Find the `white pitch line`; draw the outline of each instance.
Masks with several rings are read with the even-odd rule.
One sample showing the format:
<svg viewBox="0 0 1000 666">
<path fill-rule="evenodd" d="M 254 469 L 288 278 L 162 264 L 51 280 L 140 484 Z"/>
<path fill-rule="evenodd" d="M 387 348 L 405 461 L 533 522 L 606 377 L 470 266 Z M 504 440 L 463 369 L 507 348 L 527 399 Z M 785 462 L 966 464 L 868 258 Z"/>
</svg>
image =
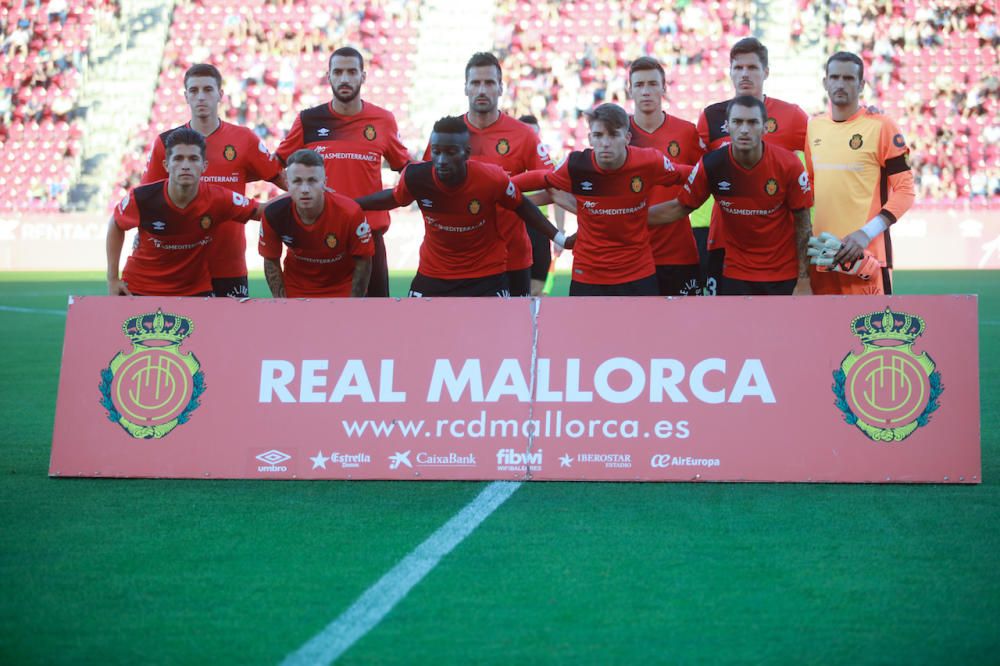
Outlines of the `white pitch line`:
<svg viewBox="0 0 1000 666">
<path fill-rule="evenodd" d="M 29 308 L 10 306 L 6 306 L 0 305 L 0 311 L 5 312 L 9 312 L 33 314 L 41 314 L 62 316 L 66 316 L 66 311 L 62 310 L 47 309 Z"/>
<path fill-rule="evenodd" d="M 437 564 L 516 491 L 523 483 L 497 481 L 489 484 L 478 496 L 410 553 L 365 592 L 345 611 L 295 652 L 288 655 L 282 662 L 283 666 L 309 666 L 332 663 L 380 622 Z"/>
</svg>

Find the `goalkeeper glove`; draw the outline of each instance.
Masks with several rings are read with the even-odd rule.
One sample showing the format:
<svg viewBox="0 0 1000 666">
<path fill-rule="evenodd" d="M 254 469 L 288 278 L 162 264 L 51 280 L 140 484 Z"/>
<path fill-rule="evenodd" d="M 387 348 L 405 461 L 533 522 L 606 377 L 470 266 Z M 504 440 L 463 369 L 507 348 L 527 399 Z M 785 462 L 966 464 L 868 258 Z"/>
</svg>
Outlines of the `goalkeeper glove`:
<svg viewBox="0 0 1000 666">
<path fill-rule="evenodd" d="M 819 237 L 813 237 L 808 240 L 807 254 L 810 258 L 810 263 L 816 266 L 818 271 L 829 272 L 840 272 L 850 275 L 854 275 L 863 280 L 871 279 L 879 268 L 883 267 L 884 263 L 879 260 L 870 252 L 866 250 L 861 258 L 848 264 L 834 264 L 834 258 L 841 249 L 843 244 L 837 237 L 827 232 L 823 232 Z"/>
</svg>

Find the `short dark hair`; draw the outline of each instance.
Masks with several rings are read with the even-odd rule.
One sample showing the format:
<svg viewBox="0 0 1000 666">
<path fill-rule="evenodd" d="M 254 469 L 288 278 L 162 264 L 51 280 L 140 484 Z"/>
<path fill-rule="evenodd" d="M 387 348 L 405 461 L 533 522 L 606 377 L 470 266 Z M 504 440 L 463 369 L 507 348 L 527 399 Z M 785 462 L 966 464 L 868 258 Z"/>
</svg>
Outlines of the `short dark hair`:
<svg viewBox="0 0 1000 666">
<path fill-rule="evenodd" d="M 469 134 L 469 130 L 463 117 L 459 116 L 444 116 L 434 123 L 432 131 L 435 133 L 454 134 Z"/>
<path fill-rule="evenodd" d="M 467 81 L 469 72 L 473 67 L 492 66 L 496 68 L 498 76 L 498 81 L 502 83 L 502 68 L 498 59 L 494 54 L 487 52 L 476 52 L 468 61 L 465 68 L 465 76 Z"/>
<path fill-rule="evenodd" d="M 630 124 L 628 115 L 622 107 L 612 103 L 604 103 L 591 110 L 584 112 L 589 125 L 599 121 L 603 123 L 608 130 L 615 131 L 621 129 L 628 129 Z"/>
<path fill-rule="evenodd" d="M 202 158 L 204 159 L 206 154 L 206 142 L 204 136 L 195 130 L 187 127 L 182 127 L 175 130 L 168 135 L 165 144 L 165 158 L 169 158 L 174 147 L 180 145 L 192 145 L 198 147 Z"/>
<path fill-rule="evenodd" d="M 830 56 L 825 65 L 825 73 L 828 73 L 830 63 L 835 61 L 842 62 L 848 62 L 856 64 L 859 69 L 859 80 L 864 80 L 864 62 L 859 56 L 853 53 L 844 51 L 839 51 Z"/>
<path fill-rule="evenodd" d="M 222 86 L 222 77 L 220 72 L 214 65 L 203 63 L 193 65 L 186 70 L 184 77 L 184 84 L 186 88 L 189 79 L 193 77 L 212 77 L 216 82 L 217 87 L 221 90 Z"/>
<path fill-rule="evenodd" d="M 323 157 L 313 149 L 299 149 L 291 154 L 286 161 L 286 168 L 294 164 L 299 164 L 308 167 L 324 167 Z"/>
<path fill-rule="evenodd" d="M 359 69 L 364 71 L 364 59 L 361 53 L 356 49 L 349 46 L 345 46 L 337 49 L 333 52 L 328 60 L 328 65 L 327 69 L 329 70 L 334 57 L 347 57 L 356 58 L 359 63 Z"/>
<path fill-rule="evenodd" d="M 747 108 L 756 108 L 759 110 L 762 122 L 766 122 L 768 115 L 765 104 L 759 99 L 750 95 L 742 95 L 734 98 L 727 104 L 726 117 L 728 120 L 731 110 L 736 106 L 741 106 Z"/>
<path fill-rule="evenodd" d="M 768 49 L 756 37 L 746 37 L 736 42 L 730 50 L 730 63 L 737 55 L 752 54 L 757 54 L 763 68 L 768 68 Z"/>
<path fill-rule="evenodd" d="M 540 124 L 537 118 L 533 115 L 529 114 L 526 114 L 519 117 L 518 120 L 523 123 L 540 127 Z"/>
<path fill-rule="evenodd" d="M 641 71 L 650 71 L 654 70 L 659 72 L 661 76 L 661 80 L 665 82 L 665 71 L 660 62 L 655 58 L 647 56 L 642 56 L 633 61 L 629 66 L 628 74 L 629 82 L 631 84 L 631 77 L 634 72 Z"/>
</svg>

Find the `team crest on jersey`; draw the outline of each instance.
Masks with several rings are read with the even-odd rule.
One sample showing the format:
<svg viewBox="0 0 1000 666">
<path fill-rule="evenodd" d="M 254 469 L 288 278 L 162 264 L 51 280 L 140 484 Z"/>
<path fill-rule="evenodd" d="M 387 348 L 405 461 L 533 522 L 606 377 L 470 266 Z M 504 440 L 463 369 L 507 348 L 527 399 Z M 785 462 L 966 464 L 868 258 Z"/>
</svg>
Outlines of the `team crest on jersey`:
<svg viewBox="0 0 1000 666">
<path fill-rule="evenodd" d="M 338 243 L 338 239 L 334 233 L 328 233 L 325 237 L 325 243 L 329 249 L 333 249 L 337 247 Z"/>
<path fill-rule="evenodd" d="M 203 230 L 207 230 L 211 227 L 212 223 L 211 217 L 207 215 L 203 215 L 198 222 Z"/>
<path fill-rule="evenodd" d="M 110 421 L 119 425 L 132 437 L 138 439 L 160 439 L 189 420 L 191 415 L 200 405 L 199 398 L 205 390 L 204 376 L 199 362 L 193 353 L 181 353 L 179 347 L 194 330 L 190 318 L 158 310 L 154 313 L 141 314 L 127 319 L 121 329 L 134 346 L 130 352 L 119 352 L 101 372 L 100 401 Z"/>
<path fill-rule="evenodd" d="M 773 197 L 779 190 L 779 186 L 777 180 L 773 178 L 769 178 L 766 183 L 764 189 L 767 194 Z"/>
<path fill-rule="evenodd" d="M 505 138 L 501 138 L 497 143 L 495 148 L 497 153 L 500 155 L 507 155 L 510 151 L 510 145 L 509 141 Z"/>
<path fill-rule="evenodd" d="M 668 155 L 673 158 L 677 158 L 681 152 L 679 143 L 676 141 L 671 141 L 668 146 L 667 151 Z"/>
<path fill-rule="evenodd" d="M 630 184 L 630 188 L 634 193 L 638 193 L 642 191 L 644 185 L 642 180 L 638 175 L 632 178 Z"/>
<path fill-rule="evenodd" d="M 850 139 L 849 143 L 849 147 L 854 150 L 857 150 L 861 148 L 863 144 L 863 138 L 861 134 L 854 134 Z"/>
<path fill-rule="evenodd" d="M 472 199 L 468 205 L 468 210 L 470 214 L 475 215 L 479 213 L 481 209 L 481 202 L 477 199 Z"/>
<path fill-rule="evenodd" d="M 364 127 L 363 133 L 365 138 L 370 141 L 374 141 L 377 136 L 377 132 L 374 126 L 369 124 Z"/>
<path fill-rule="evenodd" d="M 237 155 L 236 149 L 233 145 L 229 144 L 224 147 L 223 153 L 223 157 L 228 161 L 232 161 L 236 159 Z"/>
<path fill-rule="evenodd" d="M 852 332 L 861 341 L 863 348 L 859 354 L 852 351 L 845 356 L 838 370 L 833 373 L 835 404 L 848 424 L 855 426 L 874 442 L 899 442 L 910 436 L 917 428 L 927 425 L 933 412 L 939 408 L 939 399 L 944 389 L 935 363 L 926 352 L 917 353 L 911 348 L 925 328 L 925 321 L 916 315 L 893 311 L 888 306 L 884 311 L 858 316 L 851 323 Z"/>
<path fill-rule="evenodd" d="M 777 120 L 773 117 L 768 117 L 765 125 L 767 133 L 775 133 L 778 129 L 778 124 Z"/>
</svg>

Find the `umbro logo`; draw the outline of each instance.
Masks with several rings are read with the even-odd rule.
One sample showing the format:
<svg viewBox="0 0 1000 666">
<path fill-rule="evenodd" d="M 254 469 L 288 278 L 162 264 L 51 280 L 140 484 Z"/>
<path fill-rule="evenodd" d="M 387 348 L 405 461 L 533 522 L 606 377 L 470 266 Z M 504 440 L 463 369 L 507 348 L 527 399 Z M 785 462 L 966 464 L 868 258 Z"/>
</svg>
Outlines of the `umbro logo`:
<svg viewBox="0 0 1000 666">
<path fill-rule="evenodd" d="M 152 228 L 157 231 L 163 231 L 166 227 L 166 223 L 162 221 L 155 221 L 151 223 Z"/>
<path fill-rule="evenodd" d="M 429 208 L 433 207 L 433 201 L 429 199 L 421 199 L 419 204 L 423 207 Z"/>
<path fill-rule="evenodd" d="M 325 137 L 329 135 L 330 131 L 328 128 L 320 128 L 317 130 L 317 134 L 322 137 Z"/>
<path fill-rule="evenodd" d="M 294 237 L 285 235 L 286 236 L 281 236 L 281 239 L 284 244 L 288 245 L 292 245 L 294 241 Z"/>
<path fill-rule="evenodd" d="M 721 191 L 729 191 L 731 188 L 731 184 L 727 181 L 722 181 L 718 183 L 718 189 Z"/>
<path fill-rule="evenodd" d="M 585 191 L 592 191 L 593 187 L 593 184 L 589 181 L 584 181 L 580 183 L 581 189 Z"/>
<path fill-rule="evenodd" d="M 389 456 L 390 464 L 390 470 L 394 470 L 403 465 L 412 469 L 412 465 L 409 458 L 411 451 L 409 450 L 405 452 L 397 452 L 393 455 Z"/>
</svg>

